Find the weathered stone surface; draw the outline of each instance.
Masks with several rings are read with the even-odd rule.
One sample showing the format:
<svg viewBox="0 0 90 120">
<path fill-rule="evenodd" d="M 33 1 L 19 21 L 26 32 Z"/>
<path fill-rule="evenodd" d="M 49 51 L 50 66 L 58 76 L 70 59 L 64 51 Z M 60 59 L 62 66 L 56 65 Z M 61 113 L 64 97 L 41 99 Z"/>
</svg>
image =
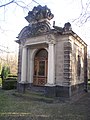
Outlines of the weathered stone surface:
<svg viewBox="0 0 90 120">
<path fill-rule="evenodd" d="M 50 27 L 49 23 L 45 22 L 47 21 L 42 21 L 44 22 L 41 22 L 27 26 L 23 28 L 18 36 L 19 39 L 23 39 L 37 36 L 43 34 L 47 32 L 50 32 Z"/>
<path fill-rule="evenodd" d="M 47 75 L 45 79 L 46 80 L 46 84 L 42 87 L 45 87 L 45 94 L 46 92 L 49 96 L 66 97 L 71 97 L 71 96 L 76 94 L 85 89 L 87 89 L 87 46 L 85 42 L 76 34 L 72 31 L 70 23 L 66 23 L 64 26 L 64 28 L 60 28 L 56 26 L 53 27 L 56 29 L 51 29 L 50 26 L 48 22 L 45 18 L 49 19 L 50 21 L 52 15 L 51 14 L 49 10 L 44 6 L 44 8 L 43 9 L 40 5 L 37 10 L 37 7 L 36 7 L 31 11 L 29 12 L 28 17 L 25 18 L 30 22 L 30 24 L 21 30 L 21 31 L 18 37 L 20 39 L 17 41 L 19 44 L 19 57 L 18 64 L 19 62 L 18 71 L 18 82 L 22 81 L 21 80 L 21 74 L 22 64 L 24 61 L 22 63 L 22 56 L 23 48 L 25 47 L 27 51 L 26 50 L 27 58 L 25 59 L 27 62 L 27 63 L 25 67 L 26 71 L 25 73 L 27 74 L 25 79 L 28 83 L 33 85 L 34 77 L 35 61 L 34 63 L 36 53 L 40 50 L 42 49 L 46 50 L 48 54 L 47 61 L 43 61 L 43 62 L 48 65 L 44 68 L 48 70 L 44 72 Z M 22 88 L 20 89 L 23 90 L 22 86 L 18 85 Z M 45 7 L 48 10 L 46 11 L 45 12 Z M 39 62 L 41 61 L 38 61 L 38 68 L 39 66 Z M 50 13 L 50 15 L 49 17 L 48 15 Z M 48 14 L 46 13 L 49 12 Z"/>
<path fill-rule="evenodd" d="M 28 38 L 35 36 L 40 35 L 43 33 L 43 34 L 50 31 L 50 24 L 48 20 L 51 20 L 54 16 L 51 12 L 49 8 L 47 6 L 43 6 L 43 7 L 40 5 L 36 7 L 34 7 L 32 11 L 29 11 L 28 16 L 25 17 L 25 18 L 29 23 L 29 25 L 23 28 L 18 36 L 19 39 L 23 39 Z"/>
<path fill-rule="evenodd" d="M 33 22 L 41 21 L 39 20 L 46 19 L 51 20 L 54 16 L 51 12 L 49 8 L 45 5 L 45 6 L 38 5 L 38 6 L 33 8 L 32 11 L 29 11 L 28 14 L 29 15 L 24 18 L 30 23 Z"/>
</svg>

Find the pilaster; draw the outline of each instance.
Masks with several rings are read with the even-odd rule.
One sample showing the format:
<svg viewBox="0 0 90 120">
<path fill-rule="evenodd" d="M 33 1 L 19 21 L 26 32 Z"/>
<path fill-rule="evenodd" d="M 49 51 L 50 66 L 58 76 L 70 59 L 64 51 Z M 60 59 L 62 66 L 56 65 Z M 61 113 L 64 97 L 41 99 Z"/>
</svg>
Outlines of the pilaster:
<svg viewBox="0 0 90 120">
<path fill-rule="evenodd" d="M 55 49 L 54 51 L 55 47 L 54 49 L 54 43 L 52 42 L 49 43 L 48 57 L 48 74 L 47 85 L 49 86 L 53 86 L 55 82 Z"/>
<path fill-rule="evenodd" d="M 27 48 L 25 47 L 23 47 L 22 54 L 22 61 L 21 74 L 21 83 L 25 83 L 27 78 Z"/>
</svg>

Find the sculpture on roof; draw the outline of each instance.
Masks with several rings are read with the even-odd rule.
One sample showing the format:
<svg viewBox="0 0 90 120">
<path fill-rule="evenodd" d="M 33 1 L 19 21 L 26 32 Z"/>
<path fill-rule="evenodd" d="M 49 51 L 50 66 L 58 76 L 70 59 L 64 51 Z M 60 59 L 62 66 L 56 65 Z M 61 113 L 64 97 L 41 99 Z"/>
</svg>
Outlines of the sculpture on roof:
<svg viewBox="0 0 90 120">
<path fill-rule="evenodd" d="M 54 16 L 51 12 L 51 11 L 46 5 L 44 6 L 38 5 L 38 6 L 33 8 L 32 11 L 29 11 L 27 16 L 25 18 L 29 23 L 29 25 L 23 28 L 18 36 L 19 39 L 23 39 L 35 36 L 42 34 L 44 34 L 50 31 L 51 30 L 49 21 L 47 20 L 51 20 Z"/>
<path fill-rule="evenodd" d="M 68 22 L 64 24 L 64 30 L 67 31 L 72 30 L 71 24 Z"/>
<path fill-rule="evenodd" d="M 54 16 L 51 12 L 51 11 L 46 5 L 44 6 L 38 5 L 38 6 L 33 8 L 32 11 L 29 11 L 28 14 L 29 15 L 24 18 L 30 23 L 31 22 L 35 22 L 40 20 L 45 19 L 51 20 Z"/>
<path fill-rule="evenodd" d="M 72 30 L 71 24 L 69 22 L 65 23 L 63 28 L 58 26 L 55 26 L 55 22 L 54 20 L 53 25 L 54 28 L 57 32 L 61 33 L 66 32 L 70 32 L 68 31 Z"/>
</svg>

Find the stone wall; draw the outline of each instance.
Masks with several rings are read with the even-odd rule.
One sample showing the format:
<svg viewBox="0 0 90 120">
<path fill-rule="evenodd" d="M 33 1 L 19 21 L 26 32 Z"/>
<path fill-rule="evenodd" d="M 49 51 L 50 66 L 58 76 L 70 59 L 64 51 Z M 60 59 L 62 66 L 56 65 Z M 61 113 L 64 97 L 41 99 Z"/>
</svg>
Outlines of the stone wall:
<svg viewBox="0 0 90 120">
<path fill-rule="evenodd" d="M 57 38 L 56 51 L 56 84 L 59 85 L 64 86 L 68 86 L 70 82 L 71 78 L 70 80 L 71 75 L 70 77 L 71 73 L 70 66 L 70 54 L 71 48 L 68 38 L 67 34 L 66 36 L 60 36 Z"/>
<path fill-rule="evenodd" d="M 77 39 L 73 37 L 70 36 L 69 39 L 71 40 L 72 46 L 72 52 L 71 57 L 72 55 L 71 59 L 72 59 L 71 63 L 72 69 L 72 79 L 71 83 L 72 85 L 79 84 L 84 82 L 84 44 L 81 43 L 83 42 L 81 42 Z"/>
<path fill-rule="evenodd" d="M 55 57 L 56 55 L 55 59 L 56 58 L 55 62 L 56 68 L 55 66 L 56 70 L 56 84 L 58 84 L 62 85 L 63 83 L 63 77 L 64 79 L 63 72 L 63 66 L 64 68 L 63 63 L 63 41 L 58 41 L 57 39 L 56 48 Z"/>
</svg>

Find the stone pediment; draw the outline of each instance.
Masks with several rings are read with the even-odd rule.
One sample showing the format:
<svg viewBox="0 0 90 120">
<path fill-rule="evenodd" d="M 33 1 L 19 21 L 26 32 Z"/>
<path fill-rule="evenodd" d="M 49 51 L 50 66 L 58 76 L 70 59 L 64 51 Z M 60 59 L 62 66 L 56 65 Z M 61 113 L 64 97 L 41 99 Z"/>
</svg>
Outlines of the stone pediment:
<svg viewBox="0 0 90 120">
<path fill-rule="evenodd" d="M 40 22 L 36 24 L 33 24 L 29 26 L 24 27 L 21 31 L 18 36 L 19 39 L 23 39 L 32 37 L 37 36 L 42 34 L 46 34 L 45 33 L 50 31 L 51 30 L 49 24 L 45 21 L 41 22 Z"/>
</svg>

